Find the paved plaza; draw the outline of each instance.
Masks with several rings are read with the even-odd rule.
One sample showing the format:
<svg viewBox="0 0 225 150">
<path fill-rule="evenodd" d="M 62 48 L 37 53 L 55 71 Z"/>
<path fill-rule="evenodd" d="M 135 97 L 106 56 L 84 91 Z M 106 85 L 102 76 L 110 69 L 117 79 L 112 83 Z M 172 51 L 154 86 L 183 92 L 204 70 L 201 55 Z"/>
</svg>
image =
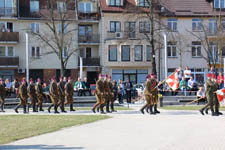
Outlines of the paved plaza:
<svg viewBox="0 0 225 150">
<path fill-rule="evenodd" d="M 161 114 L 152 116 L 148 114 L 142 115 L 136 107 L 135 110 L 125 111 L 120 111 L 110 115 L 112 118 L 84 125 L 67 128 L 56 132 L 42 135 L 17 141 L 6 145 L 0 146 L 0 150 L 37 150 L 41 149 L 46 150 L 78 150 L 76 149 L 85 150 L 225 150 L 225 116 L 216 117 L 200 115 L 198 111 L 175 111 L 161 110 Z M 84 114 L 93 115 L 90 111 L 79 111 L 72 114 Z"/>
</svg>

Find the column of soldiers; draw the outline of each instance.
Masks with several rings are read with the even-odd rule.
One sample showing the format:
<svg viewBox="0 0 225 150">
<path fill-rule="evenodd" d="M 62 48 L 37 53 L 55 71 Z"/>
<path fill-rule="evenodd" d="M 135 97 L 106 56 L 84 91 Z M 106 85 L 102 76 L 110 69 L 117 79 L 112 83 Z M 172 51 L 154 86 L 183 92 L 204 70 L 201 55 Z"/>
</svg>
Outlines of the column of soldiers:
<svg viewBox="0 0 225 150">
<path fill-rule="evenodd" d="M 144 114 L 144 110 L 146 109 L 146 112 L 150 113 L 152 115 L 156 115 L 154 114 L 161 113 L 157 110 L 158 98 L 158 90 L 157 85 L 161 83 L 159 83 L 157 82 L 156 77 L 154 74 L 151 74 L 146 77 L 147 80 L 145 84 L 145 88 L 144 92 L 146 103 L 140 110 L 141 113 Z"/>
<path fill-rule="evenodd" d="M 216 79 L 216 75 L 211 73 L 207 74 L 206 91 L 206 98 L 208 102 L 201 110 L 200 108 L 200 112 L 203 116 L 205 111 L 206 114 L 208 114 L 208 109 L 212 110 L 211 111 L 211 115 L 214 116 L 218 116 L 223 114 L 220 112 L 219 111 L 219 103 L 216 92 L 218 90 L 219 86 Z"/>
<path fill-rule="evenodd" d="M 100 114 L 105 114 L 104 110 L 104 106 L 106 106 L 106 111 L 107 113 L 116 112 L 116 110 L 114 108 L 114 101 L 113 88 L 111 78 L 112 77 L 108 75 L 104 75 L 104 79 L 102 81 L 102 76 L 103 75 L 99 74 L 98 81 L 96 83 L 96 94 L 95 92 L 97 102 L 96 103 L 93 107 L 92 109 L 93 113 L 96 113 L 95 108 L 96 110 L 96 107 L 98 112 L 100 108 Z M 111 112 L 109 107 L 109 106 L 111 107 Z"/>
</svg>

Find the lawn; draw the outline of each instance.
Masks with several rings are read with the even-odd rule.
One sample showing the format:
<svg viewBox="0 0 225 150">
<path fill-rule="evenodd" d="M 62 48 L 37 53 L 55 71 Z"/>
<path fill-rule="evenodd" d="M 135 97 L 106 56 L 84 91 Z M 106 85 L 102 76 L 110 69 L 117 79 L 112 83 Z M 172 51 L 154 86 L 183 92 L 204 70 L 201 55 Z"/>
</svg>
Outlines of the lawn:
<svg viewBox="0 0 225 150">
<path fill-rule="evenodd" d="M 15 141 L 21 139 L 38 135 L 51 132 L 56 131 L 60 129 L 77 125 L 80 125 L 93 122 L 99 120 L 110 118 L 109 116 L 95 115 L 1 115 L 0 118 L 0 145 Z"/>
<path fill-rule="evenodd" d="M 193 105 L 189 106 L 165 106 L 160 108 L 160 109 L 171 110 L 199 110 L 204 106 L 202 105 Z M 225 111 L 225 107 L 220 107 L 221 112 L 222 111 Z"/>
</svg>

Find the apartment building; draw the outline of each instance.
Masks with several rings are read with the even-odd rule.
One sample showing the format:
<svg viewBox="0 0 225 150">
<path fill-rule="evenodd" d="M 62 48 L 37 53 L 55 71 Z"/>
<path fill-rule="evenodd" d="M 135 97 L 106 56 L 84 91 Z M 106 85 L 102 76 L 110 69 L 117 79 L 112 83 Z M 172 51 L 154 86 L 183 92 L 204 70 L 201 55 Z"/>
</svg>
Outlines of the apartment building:
<svg viewBox="0 0 225 150">
<path fill-rule="evenodd" d="M 101 63 L 103 68 L 102 72 L 111 74 L 113 80 L 126 80 L 128 79 L 133 82 L 136 83 L 144 82 L 147 74 L 151 73 L 151 55 L 149 43 L 141 38 L 143 32 L 150 32 L 150 26 L 148 20 L 144 19 L 146 17 L 144 13 L 136 14 L 136 10 L 144 8 L 147 6 L 147 3 L 139 3 L 139 1 L 133 0 L 100 0 L 101 4 L 101 39 Z M 130 11 L 131 7 L 134 10 Z"/>
<path fill-rule="evenodd" d="M 80 53 L 80 57 L 82 57 L 83 61 L 83 76 L 88 78 L 89 82 L 94 84 L 98 77 L 98 75 L 101 71 L 100 62 L 100 53 L 99 49 L 100 45 L 100 26 L 99 26 L 101 15 L 99 5 L 99 1 L 97 0 L 79 0 L 78 3 L 78 14 L 79 24 L 78 41 Z M 80 59 L 78 59 L 78 65 L 80 65 Z"/>
<path fill-rule="evenodd" d="M 180 1 L 174 0 L 162 0 L 161 3 L 163 7 L 161 13 L 162 21 L 168 28 L 168 45 L 167 49 L 168 65 L 168 72 L 171 73 L 179 66 L 183 67 L 188 66 L 192 70 L 192 74 L 198 82 L 204 81 L 206 78 L 206 74 L 208 71 L 209 66 L 207 60 L 208 58 L 211 61 L 216 61 L 216 65 L 217 69 L 223 69 L 223 61 L 221 61 L 225 55 L 223 37 L 220 41 L 218 38 L 218 32 L 219 32 L 223 33 L 224 29 L 219 31 L 220 24 L 223 29 L 224 27 L 225 21 L 223 18 L 225 15 L 225 4 L 223 0 L 216 0 L 212 1 L 202 0 L 178 0 Z M 161 74 L 162 78 L 165 77 L 165 68 L 164 63 L 161 63 L 161 67 L 162 69 Z M 166 61 L 165 60 L 163 48 L 161 58 L 162 62 Z M 170 34 L 176 34 L 175 38 L 171 38 Z M 204 42 L 209 41 L 209 46 Z M 209 51 L 212 54 L 208 55 Z M 220 38 L 221 34 L 219 33 Z"/>
</svg>

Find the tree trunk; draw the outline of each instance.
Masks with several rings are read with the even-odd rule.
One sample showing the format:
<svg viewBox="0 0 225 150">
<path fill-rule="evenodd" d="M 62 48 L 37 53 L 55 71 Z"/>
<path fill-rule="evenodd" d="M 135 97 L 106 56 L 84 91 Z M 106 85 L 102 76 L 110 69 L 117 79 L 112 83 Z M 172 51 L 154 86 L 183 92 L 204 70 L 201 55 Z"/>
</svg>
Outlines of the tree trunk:
<svg viewBox="0 0 225 150">
<path fill-rule="evenodd" d="M 65 76 L 65 67 L 62 55 L 61 54 L 60 59 L 61 68 L 60 71 L 60 75 L 61 77 Z"/>
</svg>

